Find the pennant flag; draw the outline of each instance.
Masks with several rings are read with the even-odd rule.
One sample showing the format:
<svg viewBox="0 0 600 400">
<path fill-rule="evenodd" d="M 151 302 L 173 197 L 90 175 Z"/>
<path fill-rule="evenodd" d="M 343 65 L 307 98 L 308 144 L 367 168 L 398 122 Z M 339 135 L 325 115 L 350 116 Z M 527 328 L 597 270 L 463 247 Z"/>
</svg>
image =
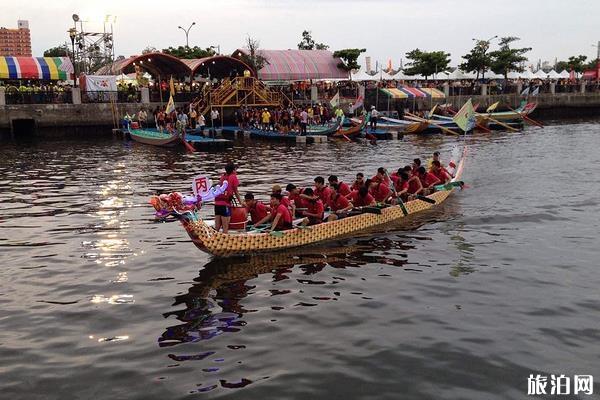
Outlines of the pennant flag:
<svg viewBox="0 0 600 400">
<path fill-rule="evenodd" d="M 331 106 L 335 108 L 336 107 L 338 107 L 340 102 L 339 95 L 339 90 L 336 94 L 330 101 Z"/>
<path fill-rule="evenodd" d="M 499 100 L 498 102 L 494 103 L 487 108 L 486 111 L 487 113 L 491 113 L 492 112 L 496 109 L 499 104 Z"/>
<path fill-rule="evenodd" d="M 520 95 L 523 96 L 528 96 L 530 91 L 530 88 L 528 87 L 526 87 L 521 93 Z"/>
<path fill-rule="evenodd" d="M 353 106 L 352 105 L 351 111 L 353 112 L 359 108 L 363 106 L 364 102 L 364 100 L 363 96 L 359 96 L 356 100 Z"/>
<path fill-rule="evenodd" d="M 173 95 L 170 95 L 169 100 L 166 106 L 165 112 L 168 114 L 174 111 L 175 111 L 175 106 L 173 98 Z"/>
<path fill-rule="evenodd" d="M 174 83 L 173 77 L 171 76 L 169 84 L 170 86 L 170 95 L 173 96 L 174 96 L 175 92 Z"/>
<path fill-rule="evenodd" d="M 472 103 L 470 98 L 456 114 L 453 118 L 453 120 L 464 132 L 468 132 L 474 128 L 476 123 L 475 118 L 475 112 Z"/>
<path fill-rule="evenodd" d="M 434 114 L 436 110 L 438 105 L 436 103 L 429 112 L 429 118 L 431 118 Z"/>
<path fill-rule="evenodd" d="M 537 96 L 539 93 L 539 86 L 537 86 L 533 91 L 531 94 L 531 96 Z"/>
</svg>

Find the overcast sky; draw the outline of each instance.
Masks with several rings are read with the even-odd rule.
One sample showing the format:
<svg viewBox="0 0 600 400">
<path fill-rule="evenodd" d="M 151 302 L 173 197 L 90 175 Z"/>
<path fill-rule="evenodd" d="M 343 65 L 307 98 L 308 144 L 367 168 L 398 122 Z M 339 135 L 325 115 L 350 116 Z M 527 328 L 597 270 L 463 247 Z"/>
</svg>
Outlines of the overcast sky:
<svg viewBox="0 0 600 400">
<path fill-rule="evenodd" d="M 30 20 L 33 54 L 42 56 L 43 50 L 68 41 L 67 29 L 72 26 L 71 14 L 77 13 L 89 21 L 83 25 L 86 30 L 101 29 L 104 16 L 109 14 L 118 16 L 114 28 L 116 54 L 127 56 L 140 53 L 147 45 L 159 48 L 185 44 L 185 35 L 177 26 L 188 26 L 192 21 L 196 22 L 189 35 L 190 45 L 208 46 L 220 44 L 222 53 L 230 54 L 243 43 L 247 35 L 260 40 L 262 49 L 295 49 L 303 30 L 311 30 L 315 41 L 329 44 L 332 50 L 354 47 L 367 48 L 367 55 L 385 64 L 390 57 L 395 68 L 408 51 L 417 47 L 423 50 L 444 50 L 452 54 L 452 66 L 461 63 L 461 57 L 473 46 L 472 38 L 487 39 L 495 35 L 521 37 L 520 46 L 534 48 L 528 55 L 531 63 L 536 63 L 538 59 L 553 61 L 577 54 L 595 57 L 597 48 L 591 46 L 600 39 L 600 0 L 506 0 L 500 1 L 430 0 L 160 0 L 133 1 L 129 0 L 32 0 L 21 2 L 1 1 L 0 26 L 15 27 L 18 19 Z M 359 62 L 364 64 L 364 55 Z"/>
</svg>

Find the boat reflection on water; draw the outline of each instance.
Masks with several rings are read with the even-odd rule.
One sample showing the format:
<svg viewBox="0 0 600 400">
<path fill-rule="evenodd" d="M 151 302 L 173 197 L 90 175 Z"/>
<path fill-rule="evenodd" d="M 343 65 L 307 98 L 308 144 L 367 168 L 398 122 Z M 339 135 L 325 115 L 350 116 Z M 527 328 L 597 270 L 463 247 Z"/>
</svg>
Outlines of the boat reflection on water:
<svg viewBox="0 0 600 400">
<path fill-rule="evenodd" d="M 254 287 L 246 283 L 262 274 L 271 274 L 274 282 L 287 279 L 286 273 L 295 267 L 303 268 L 305 274 L 315 274 L 327 266 L 339 268 L 360 266 L 373 261 L 375 257 L 362 257 L 365 252 L 372 250 L 372 246 L 368 244 L 337 245 L 332 243 L 327 247 L 313 247 L 303 250 L 296 250 L 294 254 L 288 253 L 279 253 L 214 260 L 205 265 L 186 294 L 176 296 L 173 306 L 185 305 L 185 309 L 164 313 L 165 318 L 173 316 L 182 323 L 168 328 L 158 340 L 160 347 L 172 346 L 176 344 L 210 339 L 225 332 L 238 332 L 246 323 L 240 319 L 246 311 L 241 302 Z"/>
</svg>

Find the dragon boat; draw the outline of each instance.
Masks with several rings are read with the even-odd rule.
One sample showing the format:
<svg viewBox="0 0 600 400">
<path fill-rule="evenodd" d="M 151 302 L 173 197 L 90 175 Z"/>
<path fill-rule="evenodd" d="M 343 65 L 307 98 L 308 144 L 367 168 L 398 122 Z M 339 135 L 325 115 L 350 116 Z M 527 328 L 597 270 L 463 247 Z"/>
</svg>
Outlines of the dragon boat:
<svg viewBox="0 0 600 400">
<path fill-rule="evenodd" d="M 259 230 L 225 233 L 217 232 L 205 221 L 201 219 L 197 209 L 175 213 L 195 245 L 201 250 L 218 257 L 224 257 L 264 253 L 277 251 L 314 244 L 343 237 L 347 237 L 373 230 L 390 223 L 401 221 L 404 217 L 425 211 L 445 201 L 461 184 L 459 180 L 462 174 L 466 157 L 466 146 L 462 156 L 457 166 L 455 176 L 449 184 L 436 187 L 437 191 L 432 194 L 399 204 L 377 209 L 377 212 L 368 212 L 360 213 L 336 220 L 307 227 L 298 226 L 291 229 L 277 232 L 267 232 Z"/>
</svg>

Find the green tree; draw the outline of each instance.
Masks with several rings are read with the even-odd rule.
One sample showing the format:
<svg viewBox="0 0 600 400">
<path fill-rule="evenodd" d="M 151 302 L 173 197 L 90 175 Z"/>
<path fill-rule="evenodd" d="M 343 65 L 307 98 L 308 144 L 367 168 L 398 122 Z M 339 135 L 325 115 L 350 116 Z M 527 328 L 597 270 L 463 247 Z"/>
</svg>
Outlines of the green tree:
<svg viewBox="0 0 600 400">
<path fill-rule="evenodd" d="M 302 39 L 298 46 L 298 50 L 315 50 L 313 49 L 322 50 L 326 50 L 330 47 L 328 45 L 321 43 L 316 43 L 312 38 L 311 31 L 304 30 L 302 33 Z"/>
<path fill-rule="evenodd" d="M 152 46 L 148 46 L 142 50 L 142 55 L 153 53 L 155 53 L 159 52 L 158 49 Z"/>
<path fill-rule="evenodd" d="M 491 56 L 487 52 L 491 42 L 484 40 L 478 40 L 472 50 L 467 54 L 462 57 L 465 61 L 458 66 L 461 71 L 468 72 L 476 72 L 476 79 L 479 79 L 480 72 L 485 77 L 485 72 L 489 70 L 492 60 Z"/>
<path fill-rule="evenodd" d="M 406 56 L 409 61 L 406 65 L 409 67 L 404 69 L 404 71 L 407 75 L 414 75 L 419 74 L 425 77 L 425 79 L 433 74 L 447 71 L 450 61 L 450 54 L 443 51 L 424 52 L 417 48 L 407 53 Z"/>
<path fill-rule="evenodd" d="M 44 57 L 66 57 L 71 55 L 71 49 L 65 44 L 63 45 L 62 45 L 45 50 L 43 54 Z"/>
<path fill-rule="evenodd" d="M 245 46 L 246 52 L 240 54 L 240 58 L 247 64 L 253 68 L 257 72 L 265 66 L 269 64 L 268 59 L 261 54 L 260 49 L 260 41 L 247 36 Z"/>
<path fill-rule="evenodd" d="M 504 75 L 505 79 L 510 71 L 523 72 L 522 64 L 528 59 L 523 55 L 532 49 L 530 48 L 511 48 L 511 44 L 521 39 L 517 37 L 502 37 L 499 42 L 499 49 L 490 53 L 492 60 L 492 69 L 495 73 Z"/>
<path fill-rule="evenodd" d="M 344 49 L 333 52 L 333 57 L 339 58 L 343 61 L 337 64 L 338 68 L 348 71 L 357 69 L 361 68 L 357 61 L 360 54 L 366 52 L 366 49 L 360 49 L 355 48 L 351 49 Z"/>
<path fill-rule="evenodd" d="M 584 64 L 584 70 L 586 70 L 597 69 L 598 63 L 600 60 L 600 59 L 596 58 L 589 61 L 588 63 Z"/>
<path fill-rule="evenodd" d="M 178 46 L 177 48 L 171 47 L 162 50 L 163 54 L 168 54 L 174 56 L 178 58 L 187 59 L 197 59 L 212 56 L 216 54 L 214 50 L 210 48 L 203 49 L 197 46 L 192 47 L 186 46 Z"/>
<path fill-rule="evenodd" d="M 569 71 L 572 69 L 576 72 L 580 73 L 589 68 L 591 63 L 595 68 L 595 60 L 591 60 L 589 63 L 585 63 L 587 56 L 583 55 L 576 56 L 570 56 L 567 61 L 558 61 L 555 67 L 557 71 L 565 70 Z"/>
</svg>

